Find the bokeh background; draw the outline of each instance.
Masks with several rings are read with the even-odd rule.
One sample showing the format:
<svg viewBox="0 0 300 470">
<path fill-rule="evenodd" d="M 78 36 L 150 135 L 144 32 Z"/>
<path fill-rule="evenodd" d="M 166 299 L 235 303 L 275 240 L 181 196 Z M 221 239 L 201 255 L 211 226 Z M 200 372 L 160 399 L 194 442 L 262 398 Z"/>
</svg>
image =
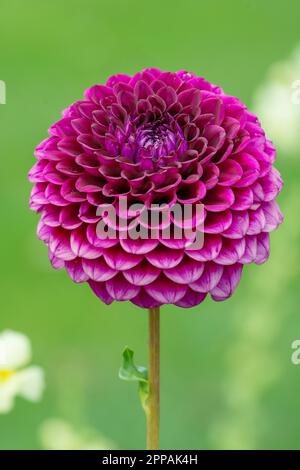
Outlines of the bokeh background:
<svg viewBox="0 0 300 470">
<path fill-rule="evenodd" d="M 143 448 L 145 424 L 135 385 L 119 381 L 118 374 L 123 346 L 128 345 L 135 351 L 137 364 L 145 364 L 147 359 L 147 314 L 128 303 L 103 306 L 86 285 L 74 285 L 65 273 L 50 269 L 45 248 L 36 238 L 37 216 L 28 210 L 29 185 L 26 174 L 34 162 L 33 149 L 46 135 L 46 130 L 68 104 L 82 97 L 83 90 L 95 83 L 103 83 L 110 74 L 121 72 L 130 74 L 149 66 L 170 70 L 186 69 L 202 76 L 242 99 L 252 111 L 261 110 L 263 121 L 278 148 L 277 167 L 283 175 L 285 187 L 279 199 L 286 221 L 272 237 L 271 257 L 267 265 L 246 267 L 240 286 L 231 300 L 214 304 L 210 299 L 191 311 L 166 306 L 162 312 L 161 446 L 165 449 L 265 449 L 300 448 L 300 368 L 291 363 L 291 341 L 300 338 L 299 291 L 300 274 L 299 267 L 300 227 L 299 208 L 300 186 L 300 104 L 291 101 L 292 82 L 300 78 L 300 60 L 298 55 L 300 2 L 295 0 L 217 0 L 210 2 L 199 0 L 153 0 L 149 2 L 138 0 L 2 0 L 0 19 L 0 77 L 7 85 L 7 105 L 0 105 L 1 133 L 1 209 L 0 330 L 10 328 L 27 334 L 33 343 L 34 361 L 45 369 L 47 385 L 43 400 L 35 405 L 18 398 L 14 410 L 9 415 L 0 415 L 0 449 L 35 449 L 57 446 L 51 440 L 56 435 L 54 418 L 62 434 L 71 426 L 74 433 L 90 432 L 101 435 L 119 449 Z M 296 130 L 293 144 L 286 138 L 292 124 Z"/>
</svg>

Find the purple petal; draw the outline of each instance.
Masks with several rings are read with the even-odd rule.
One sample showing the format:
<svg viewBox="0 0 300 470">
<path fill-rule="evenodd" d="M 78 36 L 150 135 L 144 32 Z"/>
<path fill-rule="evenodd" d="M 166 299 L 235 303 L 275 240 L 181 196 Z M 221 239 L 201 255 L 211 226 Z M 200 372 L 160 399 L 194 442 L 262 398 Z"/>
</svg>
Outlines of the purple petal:
<svg viewBox="0 0 300 470">
<path fill-rule="evenodd" d="M 245 238 L 239 239 L 223 239 L 222 247 L 220 252 L 218 256 L 215 260 L 216 263 L 224 265 L 231 265 L 237 263 L 243 255 L 245 251 Z"/>
<path fill-rule="evenodd" d="M 257 238 L 254 234 L 253 236 L 246 236 L 245 239 L 246 244 L 245 249 L 243 256 L 238 260 L 242 264 L 248 264 L 255 261 L 257 254 Z"/>
<path fill-rule="evenodd" d="M 61 186 L 50 183 L 46 188 L 45 191 L 45 198 L 46 196 L 48 202 L 54 205 L 61 206 L 61 207 L 66 206 L 70 203 L 61 195 Z"/>
<path fill-rule="evenodd" d="M 37 231 L 37 235 L 39 239 L 45 241 L 48 245 L 50 237 L 50 236 L 52 232 L 51 228 L 49 226 L 45 225 L 41 218 L 40 221 L 38 223 Z"/>
<path fill-rule="evenodd" d="M 70 179 L 65 182 L 62 186 L 60 191 L 63 198 L 70 202 L 81 202 L 86 200 L 86 196 L 85 194 L 80 192 L 75 188 L 75 184 L 73 179 Z"/>
<path fill-rule="evenodd" d="M 203 272 L 204 268 L 204 263 L 199 262 L 187 257 L 184 257 L 180 264 L 175 267 L 170 269 L 166 269 L 164 272 L 165 276 L 167 277 L 176 283 L 181 284 L 189 284 L 196 281 L 200 277 Z"/>
<path fill-rule="evenodd" d="M 157 93 L 164 101 L 165 102 L 167 107 L 168 107 L 175 103 L 177 99 L 177 96 L 175 90 L 171 87 L 167 86 L 159 89 Z"/>
<path fill-rule="evenodd" d="M 152 283 L 144 287 L 145 290 L 149 295 L 162 304 L 173 304 L 179 301 L 186 293 L 187 287 L 181 284 L 177 284 L 167 278 L 162 274 Z"/>
<path fill-rule="evenodd" d="M 147 308 L 147 309 L 159 307 L 162 304 L 156 300 L 154 300 L 142 287 L 141 289 L 137 295 L 132 299 L 131 300 L 132 303 L 142 308 Z"/>
<path fill-rule="evenodd" d="M 232 211 L 232 222 L 230 226 L 227 230 L 223 232 L 223 236 L 227 238 L 237 239 L 245 236 L 249 227 L 249 216 L 247 211 Z"/>
<path fill-rule="evenodd" d="M 204 166 L 203 173 L 201 179 L 205 185 L 207 189 L 211 189 L 218 183 L 219 179 L 220 170 L 219 170 L 218 166 L 213 163 L 210 162 Z"/>
<path fill-rule="evenodd" d="M 160 269 L 169 269 L 174 267 L 178 265 L 182 259 L 184 254 L 184 250 L 174 250 L 166 247 L 160 244 L 151 252 L 146 254 L 146 259 L 154 266 Z"/>
<path fill-rule="evenodd" d="M 72 280 L 77 283 L 81 283 L 87 281 L 89 278 L 82 268 L 82 262 L 80 258 L 70 261 L 66 261 L 65 264 L 66 269 Z"/>
<path fill-rule="evenodd" d="M 51 227 L 56 227 L 60 225 L 60 216 L 61 208 L 56 206 L 48 205 L 47 205 L 43 211 L 41 220 L 47 225 Z"/>
<path fill-rule="evenodd" d="M 234 190 L 234 195 L 235 199 L 234 203 L 231 207 L 231 209 L 236 210 L 246 210 L 250 208 L 253 203 L 253 193 L 251 189 L 252 188 L 246 187 L 245 188 L 241 188 L 237 189 Z"/>
<path fill-rule="evenodd" d="M 44 168 L 47 166 L 48 162 L 45 160 L 38 160 L 31 169 L 28 174 L 28 177 L 29 181 L 34 183 L 41 182 L 45 182 L 45 179 L 43 173 Z"/>
<path fill-rule="evenodd" d="M 221 236 L 217 235 L 204 235 L 204 243 L 203 247 L 199 250 L 195 250 L 187 248 L 186 253 L 189 257 L 197 261 L 208 261 L 213 260 L 217 257 L 220 252 L 222 245 L 222 240 Z"/>
<path fill-rule="evenodd" d="M 142 80 L 140 80 L 136 82 L 134 89 L 134 93 L 136 97 L 138 100 L 143 99 L 145 99 L 153 93 L 152 90 L 146 82 Z"/>
<path fill-rule="evenodd" d="M 97 282 L 90 280 L 88 282 L 90 286 L 93 291 L 104 303 L 108 305 L 112 303 L 114 299 L 110 296 L 106 288 L 106 287 L 105 283 L 101 282 Z"/>
<path fill-rule="evenodd" d="M 218 265 L 213 262 L 206 262 L 205 265 L 204 271 L 201 277 L 195 282 L 190 284 L 190 287 L 195 291 L 201 293 L 207 293 L 214 289 L 219 282 L 223 273 L 224 268 L 220 265 Z"/>
<path fill-rule="evenodd" d="M 179 307 L 186 308 L 191 308 L 196 306 L 203 302 L 206 297 L 207 294 L 203 293 L 196 292 L 189 288 L 188 288 L 186 293 L 175 305 Z"/>
<path fill-rule="evenodd" d="M 107 265 L 102 257 L 95 259 L 82 259 L 82 265 L 83 269 L 87 276 L 92 280 L 98 282 L 103 282 L 109 280 L 117 274 L 117 271 L 112 269 Z"/>
<path fill-rule="evenodd" d="M 146 261 L 145 261 L 136 266 L 123 272 L 124 278 L 128 280 L 132 285 L 142 286 L 147 285 L 157 279 L 160 273 L 159 269 L 153 266 Z"/>
<path fill-rule="evenodd" d="M 249 235 L 255 235 L 261 233 L 266 223 L 266 221 L 263 209 L 261 207 L 256 210 L 250 210 L 248 211 L 249 217 L 249 227 L 247 231 L 248 236 Z"/>
<path fill-rule="evenodd" d="M 240 280 L 243 266 L 237 263 L 237 264 L 230 266 L 225 266 L 223 274 L 217 286 L 211 291 L 211 295 L 214 301 L 221 301 L 226 299 L 231 296 L 233 292 L 236 288 Z"/>
<path fill-rule="evenodd" d="M 56 257 L 65 261 L 69 261 L 75 259 L 76 255 L 71 249 L 70 240 L 70 236 L 68 232 L 60 228 L 54 228 L 51 233 L 49 243 L 49 247 L 51 251 Z"/>
<path fill-rule="evenodd" d="M 58 142 L 57 147 L 61 152 L 70 156 L 75 156 L 83 152 L 75 136 L 69 136 L 62 139 Z"/>
<path fill-rule="evenodd" d="M 159 240 L 160 243 L 168 248 L 176 250 L 185 248 L 190 242 L 190 239 L 183 238 L 164 238 L 162 234 Z M 194 238 L 193 236 L 191 241 L 194 241 L 195 236 Z"/>
<path fill-rule="evenodd" d="M 259 176 L 260 172 L 260 168 L 259 164 L 256 159 L 246 152 L 242 152 L 239 156 L 236 157 L 238 162 L 242 168 L 243 174 L 241 178 L 234 185 L 235 187 L 240 188 L 248 186 L 255 182 Z"/>
<path fill-rule="evenodd" d="M 80 257 L 89 259 L 93 259 L 97 258 L 102 255 L 103 250 L 92 245 L 87 241 L 86 235 L 86 231 L 85 227 L 80 227 L 77 229 L 72 231 L 70 239 L 71 247 L 72 250 L 75 255 Z"/>
<path fill-rule="evenodd" d="M 257 253 L 255 261 L 256 264 L 261 264 L 265 262 L 268 259 L 270 251 L 270 244 L 269 233 L 263 232 L 261 234 L 257 235 Z"/>
<path fill-rule="evenodd" d="M 217 125 L 207 125 L 205 129 L 203 135 L 203 137 L 207 139 L 208 143 L 209 146 L 214 148 L 215 150 L 220 149 L 225 141 L 226 135 L 226 134 L 223 128 Z"/>
<path fill-rule="evenodd" d="M 71 205 L 65 207 L 61 209 L 59 216 L 59 221 L 62 227 L 66 229 L 71 230 L 75 229 L 82 225 L 82 222 L 78 217 L 79 206 L 76 204 L 69 204 Z"/>
<path fill-rule="evenodd" d="M 109 294 L 114 300 L 121 301 L 129 300 L 135 297 L 140 291 L 140 287 L 133 285 L 125 279 L 121 273 L 106 282 L 106 287 Z"/>
<path fill-rule="evenodd" d="M 242 168 L 239 164 L 239 163 L 229 158 L 224 161 L 225 162 L 220 163 L 219 168 L 220 173 L 219 184 L 223 186 L 230 186 L 240 180 L 243 174 L 243 172 Z"/>
<path fill-rule="evenodd" d="M 203 201 L 206 209 L 211 212 L 219 212 L 224 211 L 233 205 L 235 199 L 233 191 L 229 188 L 220 186 L 216 186 L 209 191 Z"/>
<path fill-rule="evenodd" d="M 268 174 L 264 177 L 259 180 L 264 194 L 264 200 L 266 201 L 270 201 L 276 198 L 283 186 L 283 182 L 280 173 L 274 168 L 272 168 Z"/>
<path fill-rule="evenodd" d="M 143 257 L 142 255 L 138 255 L 130 253 L 124 251 L 123 248 L 118 245 L 104 250 L 103 255 L 105 260 L 109 267 L 118 271 L 128 270 L 138 265 L 142 261 Z"/>
<path fill-rule="evenodd" d="M 152 239 L 141 239 L 141 238 L 136 240 L 128 238 L 124 239 L 120 238 L 120 244 L 124 250 L 125 251 L 129 253 L 141 255 L 149 252 L 156 248 L 159 242 L 158 240 Z"/>
<path fill-rule="evenodd" d="M 101 190 L 101 186 L 99 182 L 99 178 L 95 177 L 92 175 L 83 175 L 78 178 L 75 184 L 76 189 L 80 192 L 90 193 L 93 192 L 97 192 Z"/>
<path fill-rule="evenodd" d="M 218 213 L 209 213 L 208 211 L 204 224 L 204 232 L 208 234 L 218 234 L 222 233 L 229 228 L 232 222 L 232 211 L 228 210 Z"/>
<path fill-rule="evenodd" d="M 88 242 L 96 247 L 101 248 L 109 248 L 119 243 L 119 239 L 117 238 L 99 238 L 97 234 L 97 224 L 91 224 L 87 227 L 87 231 L 86 233 Z"/>
<path fill-rule="evenodd" d="M 48 253 L 49 255 L 49 259 L 53 268 L 58 270 L 59 269 L 63 269 L 65 266 L 65 262 L 61 259 L 57 258 L 51 251 L 49 248 Z"/>
<path fill-rule="evenodd" d="M 264 232 L 269 232 L 274 230 L 282 223 L 283 219 L 283 218 L 282 214 L 278 205 L 275 201 L 271 201 L 263 204 L 262 207 L 264 214 L 266 222 L 264 228 Z"/>
</svg>

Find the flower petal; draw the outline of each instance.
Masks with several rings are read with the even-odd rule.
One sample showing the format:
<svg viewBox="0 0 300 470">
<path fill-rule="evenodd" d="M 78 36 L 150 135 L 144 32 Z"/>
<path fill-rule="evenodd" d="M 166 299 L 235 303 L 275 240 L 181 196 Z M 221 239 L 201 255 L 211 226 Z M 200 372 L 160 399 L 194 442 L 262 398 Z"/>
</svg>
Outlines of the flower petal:
<svg viewBox="0 0 300 470">
<path fill-rule="evenodd" d="M 211 291 L 218 284 L 220 280 L 224 270 L 223 266 L 217 264 L 213 262 L 206 262 L 205 265 L 204 271 L 201 277 L 196 281 L 190 284 L 190 287 L 195 291 L 201 293 L 206 293 Z"/>
<path fill-rule="evenodd" d="M 274 230 L 282 223 L 283 219 L 283 217 L 280 209 L 276 201 L 272 201 L 263 204 L 262 207 L 264 214 L 266 222 L 264 228 L 264 232 L 269 232 Z"/>
<path fill-rule="evenodd" d="M 191 258 L 198 261 L 208 261 L 213 260 L 217 257 L 220 252 L 222 245 L 222 237 L 219 235 L 205 235 L 203 247 L 201 249 L 197 250 L 186 248 L 186 254 Z"/>
<path fill-rule="evenodd" d="M 196 306 L 203 302 L 206 297 L 207 294 L 203 293 L 196 292 L 192 289 L 188 288 L 186 293 L 175 305 L 179 307 L 186 308 L 191 308 Z"/>
<path fill-rule="evenodd" d="M 150 284 L 144 287 L 145 291 L 154 299 L 159 302 L 163 304 L 173 304 L 179 301 L 186 293 L 187 287 L 181 284 L 177 284 L 167 278 L 161 273 L 160 277 Z"/>
<path fill-rule="evenodd" d="M 211 291 L 211 295 L 214 301 L 221 301 L 226 299 L 231 296 L 233 292 L 236 288 L 240 280 L 243 266 L 238 263 L 231 266 L 225 266 L 223 274 L 217 286 Z"/>
<path fill-rule="evenodd" d="M 125 279 L 121 273 L 106 282 L 106 287 L 109 294 L 114 300 L 121 301 L 129 300 L 135 297 L 140 292 L 140 287 L 133 285 Z"/>
<path fill-rule="evenodd" d="M 132 268 L 138 265 L 142 261 L 143 257 L 142 255 L 138 255 L 130 253 L 124 251 L 120 245 L 115 246 L 104 250 L 103 255 L 106 262 L 110 268 L 119 271 L 127 270 Z"/>
<path fill-rule="evenodd" d="M 88 276 L 84 271 L 82 265 L 82 261 L 79 257 L 74 260 L 65 262 L 65 266 L 68 273 L 72 280 L 77 283 L 81 283 L 86 281 L 90 278 Z"/>
<path fill-rule="evenodd" d="M 247 211 L 232 211 L 232 222 L 229 228 L 223 232 L 223 236 L 227 238 L 236 239 L 238 239 L 244 237 L 249 227 L 249 216 Z"/>
<path fill-rule="evenodd" d="M 147 253 L 151 251 L 155 248 L 156 248 L 159 242 L 158 240 L 154 239 L 144 239 L 140 238 L 136 240 L 128 238 L 124 239 L 120 238 L 120 244 L 122 247 L 126 252 L 139 255 Z"/>
<path fill-rule="evenodd" d="M 110 296 L 106 288 L 106 286 L 105 282 L 96 282 L 92 280 L 89 280 L 88 282 L 91 288 L 96 295 L 98 297 L 106 304 L 108 305 L 112 303 L 114 299 Z"/>
<path fill-rule="evenodd" d="M 219 212 L 224 211 L 233 205 L 235 198 L 233 191 L 229 187 L 216 186 L 210 190 L 202 201 L 207 211 L 214 212 Z"/>
<path fill-rule="evenodd" d="M 42 396 L 45 386 L 44 372 L 42 368 L 35 366 L 31 366 L 21 371 L 16 374 L 16 379 L 18 383 L 18 394 L 29 401 L 36 402 L 40 400 Z"/>
<path fill-rule="evenodd" d="M 86 231 L 85 227 L 80 227 L 77 229 L 72 231 L 70 239 L 71 249 L 75 255 L 80 257 L 89 259 L 93 259 L 97 258 L 102 255 L 103 250 L 92 245 L 87 241 L 86 235 Z"/>
<path fill-rule="evenodd" d="M 204 263 L 197 261 L 186 256 L 176 267 L 169 269 L 164 270 L 164 275 L 171 280 L 179 284 L 183 284 L 187 285 L 191 283 L 196 281 L 200 277 L 203 272 L 204 268 Z"/>
<path fill-rule="evenodd" d="M 0 335 L 0 369 L 15 370 L 25 365 L 30 362 L 32 353 L 31 350 L 31 345 L 28 337 L 21 333 L 16 332 L 11 330 L 4 330 Z"/>
<path fill-rule="evenodd" d="M 124 278 L 128 280 L 132 284 L 138 286 L 143 286 L 149 284 L 155 280 L 160 275 L 160 270 L 152 265 L 146 261 L 145 261 L 130 269 L 123 272 Z"/>
<path fill-rule="evenodd" d="M 242 264 L 248 264 L 255 261 L 257 254 L 257 238 L 254 234 L 254 236 L 247 236 L 245 237 L 245 241 L 246 245 L 245 246 L 245 250 L 243 256 L 238 261 Z"/>
<path fill-rule="evenodd" d="M 256 265 L 257 264 L 261 264 L 263 263 L 268 259 L 270 251 L 270 244 L 269 233 L 263 232 L 261 234 L 257 235 L 257 252 L 255 260 Z"/>
<path fill-rule="evenodd" d="M 49 244 L 49 248 L 56 257 L 65 261 L 69 261 L 76 258 L 76 254 L 71 250 L 70 237 L 69 232 L 59 227 L 53 229 L 50 236 Z"/>
<path fill-rule="evenodd" d="M 156 248 L 149 253 L 146 254 L 146 259 L 154 266 L 160 269 L 169 269 L 174 267 L 178 265 L 182 259 L 185 252 L 181 249 L 176 250 L 172 249 L 166 247 L 160 244 Z"/>
<path fill-rule="evenodd" d="M 218 256 L 215 260 L 216 263 L 224 265 L 231 265 L 237 263 L 243 255 L 245 251 L 245 247 L 246 243 L 244 238 L 238 239 L 227 239 L 223 239 L 222 247 Z"/>
<path fill-rule="evenodd" d="M 147 308 L 147 309 L 159 307 L 161 303 L 154 299 L 146 292 L 144 288 L 141 288 L 138 294 L 132 299 L 131 300 L 132 303 L 142 308 Z"/>
<path fill-rule="evenodd" d="M 102 282 L 106 281 L 110 279 L 116 275 L 118 271 L 113 269 L 109 267 L 102 257 L 95 259 L 82 259 L 82 265 L 83 269 L 88 278 L 94 281 L 98 282 Z"/>
<path fill-rule="evenodd" d="M 250 210 L 248 211 L 249 217 L 249 226 L 247 231 L 247 235 L 255 235 L 261 233 L 264 227 L 265 227 L 266 221 L 263 209 L 261 207 L 255 210 Z"/>
</svg>

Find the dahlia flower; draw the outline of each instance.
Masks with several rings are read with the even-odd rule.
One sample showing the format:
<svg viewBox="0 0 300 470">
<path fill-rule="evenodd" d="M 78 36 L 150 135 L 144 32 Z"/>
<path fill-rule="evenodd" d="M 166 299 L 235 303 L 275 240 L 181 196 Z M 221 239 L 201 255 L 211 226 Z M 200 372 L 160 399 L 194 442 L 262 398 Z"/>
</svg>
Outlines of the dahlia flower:
<svg viewBox="0 0 300 470">
<path fill-rule="evenodd" d="M 8 413 L 13 408 L 15 397 L 20 396 L 30 401 L 35 402 L 40 399 L 44 388 L 44 377 L 43 370 L 37 366 L 24 367 L 30 362 L 32 353 L 29 339 L 24 334 L 9 330 L 5 330 L 0 335 L 0 413 Z"/>
<path fill-rule="evenodd" d="M 87 282 L 98 297 L 108 305 L 115 300 L 122 301 L 129 300 L 138 306 L 152 309 L 168 303 L 183 307 L 192 307 L 201 303 L 209 293 L 215 301 L 222 301 L 231 296 L 238 284 L 245 264 L 265 262 L 269 255 L 269 234 L 282 222 L 282 215 L 275 199 L 282 187 L 281 176 L 273 166 L 275 158 L 275 148 L 265 134 L 258 120 L 240 100 L 224 93 L 222 89 L 184 70 L 176 73 L 164 72 L 153 68 L 144 70 L 131 77 L 123 74 L 112 76 L 105 85 L 96 85 L 87 90 L 83 100 L 75 102 L 64 111 L 62 119 L 50 126 L 49 137 L 37 146 L 35 153 L 37 160 L 28 176 L 34 184 L 30 201 L 31 208 L 41 216 L 38 226 L 38 236 L 48 247 L 50 261 L 55 269 L 65 268 L 72 279 L 78 283 Z M 161 234 L 162 226 L 160 222 L 156 238 L 145 239 L 123 238 L 120 220 L 125 218 L 128 223 L 141 224 L 136 212 L 118 213 L 118 204 L 121 197 L 126 197 L 130 203 L 139 203 L 152 211 L 154 204 L 169 207 L 202 204 L 201 226 L 204 237 L 202 246 L 195 250 L 188 237 L 166 239 Z M 116 207 L 118 219 L 114 227 L 118 236 L 113 238 L 100 238 L 96 227 L 105 217 L 98 209 Z M 193 229 L 200 224 L 193 214 L 187 222 Z M 169 224 L 172 234 L 176 221 L 170 219 Z"/>
</svg>

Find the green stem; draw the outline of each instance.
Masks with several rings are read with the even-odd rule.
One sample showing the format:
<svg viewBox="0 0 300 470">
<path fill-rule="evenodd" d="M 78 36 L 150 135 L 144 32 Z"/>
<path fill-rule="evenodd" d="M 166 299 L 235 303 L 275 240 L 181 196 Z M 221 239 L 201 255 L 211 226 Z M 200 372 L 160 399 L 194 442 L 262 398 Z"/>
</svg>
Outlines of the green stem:
<svg viewBox="0 0 300 470">
<path fill-rule="evenodd" d="M 154 308 L 149 310 L 149 390 L 147 416 L 147 450 L 159 450 L 159 438 L 160 416 L 160 308 Z"/>
</svg>

